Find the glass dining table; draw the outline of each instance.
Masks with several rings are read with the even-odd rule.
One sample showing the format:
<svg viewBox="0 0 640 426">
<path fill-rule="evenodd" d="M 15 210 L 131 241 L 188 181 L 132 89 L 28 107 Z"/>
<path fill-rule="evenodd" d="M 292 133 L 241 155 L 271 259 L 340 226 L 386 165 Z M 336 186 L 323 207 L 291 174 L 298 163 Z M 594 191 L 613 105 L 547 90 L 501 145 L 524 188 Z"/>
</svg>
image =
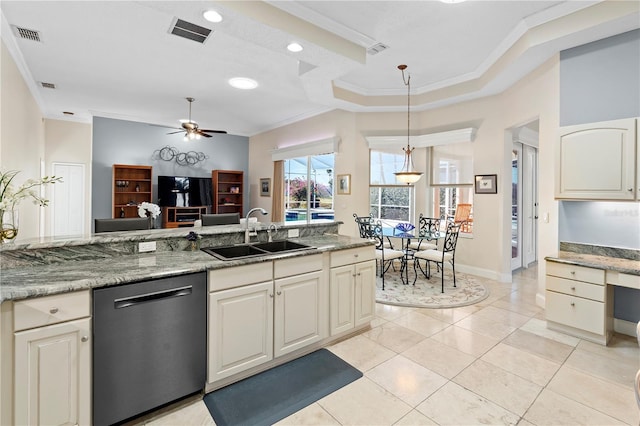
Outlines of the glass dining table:
<svg viewBox="0 0 640 426">
<path fill-rule="evenodd" d="M 437 241 L 439 239 L 444 238 L 446 234 L 440 231 L 434 232 L 419 232 L 419 230 L 414 228 L 409 231 L 397 228 L 399 227 L 382 226 L 382 236 L 386 238 L 395 238 L 401 240 L 401 249 L 404 255 L 401 259 L 400 277 L 403 284 L 408 285 L 409 283 L 408 269 L 409 261 L 413 259 L 413 255 L 414 251 L 409 247 L 412 240 L 420 240 Z M 417 279 L 417 271 L 413 281 L 414 286 Z"/>
</svg>

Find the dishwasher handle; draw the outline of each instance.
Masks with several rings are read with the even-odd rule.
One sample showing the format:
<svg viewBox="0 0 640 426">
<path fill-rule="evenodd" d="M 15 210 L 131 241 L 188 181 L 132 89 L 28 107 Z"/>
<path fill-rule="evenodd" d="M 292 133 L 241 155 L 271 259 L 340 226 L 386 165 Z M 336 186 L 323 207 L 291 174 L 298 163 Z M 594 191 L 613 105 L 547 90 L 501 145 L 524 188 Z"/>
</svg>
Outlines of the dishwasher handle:
<svg viewBox="0 0 640 426">
<path fill-rule="evenodd" d="M 115 299 L 114 304 L 115 309 L 118 309 L 130 307 L 144 303 L 149 302 L 190 295 L 192 292 L 192 286 L 186 286 L 182 287 L 161 291 L 133 296 L 125 298 Z"/>
</svg>

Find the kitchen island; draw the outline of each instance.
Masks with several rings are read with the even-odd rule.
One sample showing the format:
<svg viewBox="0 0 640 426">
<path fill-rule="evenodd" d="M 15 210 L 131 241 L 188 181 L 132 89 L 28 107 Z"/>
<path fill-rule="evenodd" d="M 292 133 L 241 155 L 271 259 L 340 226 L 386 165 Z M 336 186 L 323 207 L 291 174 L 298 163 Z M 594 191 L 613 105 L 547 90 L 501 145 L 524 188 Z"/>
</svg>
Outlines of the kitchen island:
<svg viewBox="0 0 640 426">
<path fill-rule="evenodd" d="M 372 241 L 337 235 L 339 223 L 328 222 L 306 226 L 279 224 L 273 240 L 287 239 L 312 246 L 310 250 L 277 253 L 227 261 L 219 260 L 193 247 L 187 236 L 192 230 L 199 234 L 196 244 L 203 247 L 239 244 L 244 241 L 244 228 L 237 225 L 181 229 L 119 232 L 74 239 L 29 241 L 0 248 L 0 325 L 2 344 L 0 355 L 0 424 L 41 423 L 91 423 L 92 319 L 92 293 L 95 289 L 206 272 L 209 295 L 207 302 L 208 380 L 203 385 L 203 391 L 210 391 L 303 355 L 335 341 L 367 329 L 374 315 L 375 285 L 375 255 Z M 244 295 L 263 298 L 260 302 L 269 307 L 264 313 L 242 308 L 237 300 L 248 300 Z M 266 241 L 268 226 L 257 223 L 255 240 Z M 140 253 L 140 243 L 155 243 L 156 251 L 148 253 Z M 255 353 L 248 357 L 233 348 L 255 348 Z M 231 310 L 237 320 L 225 321 L 225 314 Z M 298 336 L 286 334 L 292 330 L 306 334 Z M 297 303 L 282 304 L 284 296 Z M 253 336 L 254 341 L 243 341 L 247 335 Z M 220 340 L 220 336 L 231 336 L 232 340 Z M 305 309 L 291 308 L 304 303 Z M 233 356 L 245 357 L 234 361 Z"/>
</svg>

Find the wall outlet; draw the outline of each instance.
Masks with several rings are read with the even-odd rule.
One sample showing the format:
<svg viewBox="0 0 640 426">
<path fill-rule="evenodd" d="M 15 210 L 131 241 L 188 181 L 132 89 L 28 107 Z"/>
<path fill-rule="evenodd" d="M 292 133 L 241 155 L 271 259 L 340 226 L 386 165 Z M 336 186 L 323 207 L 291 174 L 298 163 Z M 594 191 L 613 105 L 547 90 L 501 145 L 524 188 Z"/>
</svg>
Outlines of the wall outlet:
<svg viewBox="0 0 640 426">
<path fill-rule="evenodd" d="M 156 251 L 156 244 L 155 240 L 150 242 L 140 242 L 139 245 L 138 249 L 139 253 L 149 252 Z"/>
<path fill-rule="evenodd" d="M 299 229 L 289 229 L 288 232 L 288 238 L 294 238 L 299 237 Z"/>
</svg>

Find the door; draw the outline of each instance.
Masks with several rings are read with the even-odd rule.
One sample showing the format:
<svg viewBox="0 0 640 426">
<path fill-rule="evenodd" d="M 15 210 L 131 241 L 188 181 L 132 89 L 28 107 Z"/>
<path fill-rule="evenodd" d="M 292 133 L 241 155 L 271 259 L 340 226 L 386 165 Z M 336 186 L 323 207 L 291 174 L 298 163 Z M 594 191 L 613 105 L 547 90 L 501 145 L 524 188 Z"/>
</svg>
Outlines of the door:
<svg viewBox="0 0 640 426">
<path fill-rule="evenodd" d="M 330 285 L 330 333 L 332 336 L 351 329 L 355 328 L 355 318 L 354 313 L 355 301 L 355 270 L 353 265 L 346 265 L 346 266 L 331 268 Z"/>
<path fill-rule="evenodd" d="M 297 276 L 275 280 L 274 344 L 274 358 L 321 340 L 322 325 L 321 304 L 322 296 L 321 292 L 322 272 L 318 271 Z"/>
<path fill-rule="evenodd" d="M 267 281 L 262 283 L 226 290 L 211 293 L 209 301 L 209 339 L 208 382 L 212 382 L 261 364 L 273 359 L 273 281 Z"/>
<path fill-rule="evenodd" d="M 356 265 L 355 298 L 355 327 L 369 322 L 374 319 L 375 309 L 375 294 L 376 272 L 375 261 L 369 261 L 360 263 Z"/>
<path fill-rule="evenodd" d="M 64 425 L 91 424 L 90 402 L 91 388 L 91 344 L 88 340 L 91 335 L 91 320 L 87 318 L 15 333 L 15 424 L 34 425 L 48 424 Z"/>
<path fill-rule="evenodd" d="M 63 177 L 63 182 L 51 186 L 52 194 L 51 200 L 52 212 L 52 235 L 57 236 L 80 235 L 84 235 L 85 217 L 85 168 L 84 164 L 63 163 L 53 163 L 53 175 Z"/>
</svg>

